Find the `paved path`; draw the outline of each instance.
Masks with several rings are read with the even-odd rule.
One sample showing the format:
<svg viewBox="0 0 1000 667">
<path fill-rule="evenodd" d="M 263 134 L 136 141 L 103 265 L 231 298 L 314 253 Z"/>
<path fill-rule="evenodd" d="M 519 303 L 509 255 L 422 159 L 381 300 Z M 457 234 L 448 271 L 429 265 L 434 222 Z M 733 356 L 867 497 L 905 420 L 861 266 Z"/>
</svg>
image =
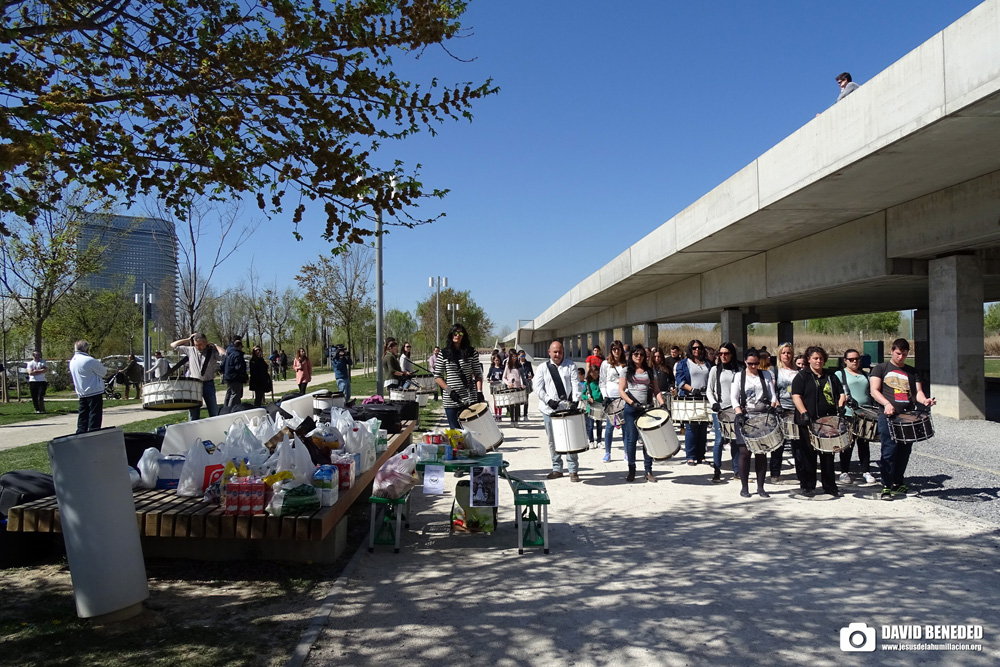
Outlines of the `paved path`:
<svg viewBox="0 0 1000 667">
<path fill-rule="evenodd" d="M 875 500 L 876 486 L 844 486 L 844 498 L 808 500 L 792 495 L 795 485 L 769 485 L 770 499 L 740 499 L 738 483 L 711 484 L 711 466 L 688 467 L 675 460 L 653 464 L 660 481 L 626 483 L 620 431 L 609 464 L 601 463 L 602 449 L 581 453 L 581 484 L 564 479 L 546 482 L 553 500 L 550 515 L 551 555 L 532 550 L 517 556 L 509 490 L 501 483 L 500 529 L 494 535 L 447 533 L 454 481 L 449 475 L 446 496 L 425 496 L 415 489 L 411 525 L 398 556 L 385 547 L 361 555 L 351 575 L 331 591 L 330 616 L 309 657 L 307 665 L 601 665 L 995 665 L 1000 663 L 1000 587 L 996 572 L 999 526 L 941 504 L 915 496 L 890 502 Z M 876 627 L 895 624 L 975 624 L 984 626 L 983 652 L 925 651 L 895 653 L 880 647 L 876 653 L 851 654 L 840 651 L 840 629 L 857 622 Z M 513 472 L 538 481 L 551 469 L 541 420 L 533 399 L 528 422 L 516 427 L 504 423 L 505 442 L 501 449 Z M 944 447 L 965 427 L 940 418 L 935 442 Z M 1000 425 L 988 424 L 993 442 L 1000 441 Z M 940 490 L 921 476 L 917 482 Z M 919 467 L 935 460 L 924 456 Z"/>
</svg>

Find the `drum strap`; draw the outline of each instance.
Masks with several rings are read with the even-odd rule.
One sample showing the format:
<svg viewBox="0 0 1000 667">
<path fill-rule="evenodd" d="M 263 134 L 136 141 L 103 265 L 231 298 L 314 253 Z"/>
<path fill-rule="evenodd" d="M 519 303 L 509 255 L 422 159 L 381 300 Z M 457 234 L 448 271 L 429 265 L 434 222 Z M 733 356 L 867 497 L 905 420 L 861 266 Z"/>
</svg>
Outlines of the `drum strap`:
<svg viewBox="0 0 1000 667">
<path fill-rule="evenodd" d="M 205 375 L 208 368 L 209 364 L 212 360 L 214 355 L 216 352 L 214 345 L 210 345 L 206 347 L 207 352 L 209 352 L 205 355 L 201 365 L 200 376 L 203 378 Z"/>
<path fill-rule="evenodd" d="M 745 369 L 741 371 L 740 388 L 740 404 L 741 410 L 746 411 L 746 393 L 745 389 L 746 385 L 746 378 L 747 374 Z M 759 372 L 758 376 L 761 382 L 762 390 L 765 401 L 769 406 L 772 400 L 770 391 L 764 378 L 763 372 Z"/>
<path fill-rule="evenodd" d="M 559 374 L 557 366 L 550 361 L 547 364 L 548 369 L 551 376 L 558 396 L 560 400 L 569 400 L 563 381 Z"/>
<path fill-rule="evenodd" d="M 849 386 L 847 379 L 846 373 L 846 369 L 841 369 L 842 383 L 844 390 L 849 398 L 853 398 Z"/>
</svg>

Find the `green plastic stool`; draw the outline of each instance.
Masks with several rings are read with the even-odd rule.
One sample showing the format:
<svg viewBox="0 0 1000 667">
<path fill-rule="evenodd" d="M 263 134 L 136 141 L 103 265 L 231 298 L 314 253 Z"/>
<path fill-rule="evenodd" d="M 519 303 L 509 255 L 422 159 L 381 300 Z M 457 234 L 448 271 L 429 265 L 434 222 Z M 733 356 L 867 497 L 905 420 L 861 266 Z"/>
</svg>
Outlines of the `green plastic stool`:
<svg viewBox="0 0 1000 667">
<path fill-rule="evenodd" d="M 514 501 L 517 529 L 517 538 L 518 553 L 523 555 L 525 547 L 534 547 L 541 546 L 545 554 L 549 553 L 547 511 L 550 500 L 543 482 L 528 482 L 507 474 L 505 469 L 504 475 L 507 479 L 514 495 Z"/>
<path fill-rule="evenodd" d="M 369 553 L 374 552 L 374 545 L 392 545 L 395 553 L 399 553 L 402 525 L 409 529 L 409 503 L 410 495 L 408 491 L 402 498 L 393 499 L 374 496 L 369 497 L 370 509 Z M 381 509 L 382 520 L 377 524 L 377 519 Z"/>
</svg>

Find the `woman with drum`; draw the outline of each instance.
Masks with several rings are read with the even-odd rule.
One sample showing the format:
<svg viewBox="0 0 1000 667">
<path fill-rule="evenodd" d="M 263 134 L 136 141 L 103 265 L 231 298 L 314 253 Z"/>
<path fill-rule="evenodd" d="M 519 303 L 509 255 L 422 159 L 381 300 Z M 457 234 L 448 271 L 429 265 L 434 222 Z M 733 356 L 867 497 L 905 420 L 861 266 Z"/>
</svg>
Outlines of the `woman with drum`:
<svg viewBox="0 0 1000 667">
<path fill-rule="evenodd" d="M 489 383 L 491 394 L 493 398 L 493 403 L 494 417 L 496 421 L 502 420 L 502 410 L 497 404 L 496 392 L 503 387 L 504 368 L 502 359 L 498 352 L 492 355 L 491 360 L 491 366 L 487 372 L 487 380 Z"/>
<path fill-rule="evenodd" d="M 637 344 L 631 350 L 624 375 L 619 380 L 619 393 L 625 402 L 624 415 L 623 437 L 628 467 L 626 481 L 631 483 L 635 478 L 637 441 L 639 437 L 636 421 L 646 410 L 646 404 L 654 398 L 661 407 L 664 402 L 655 378 L 650 372 L 646 362 L 646 353 L 642 345 Z M 649 482 L 657 482 L 652 472 L 652 459 L 643 445 L 645 479 Z"/>
<path fill-rule="evenodd" d="M 398 348 L 398 343 L 395 339 L 390 337 L 386 341 L 384 348 L 382 361 L 383 379 L 383 384 L 387 396 L 390 389 L 400 387 L 404 384 L 407 377 L 400 364 L 397 356 Z"/>
<path fill-rule="evenodd" d="M 403 372 L 411 375 L 415 373 L 415 366 L 412 360 L 412 348 L 410 342 L 403 342 L 402 353 L 399 358 L 401 368 Z"/>
<path fill-rule="evenodd" d="M 774 377 L 769 371 L 758 370 L 759 354 L 755 348 L 749 348 L 745 356 L 745 367 L 731 385 L 730 401 L 736 414 L 735 426 L 739 455 L 739 474 L 742 488 L 739 496 L 745 498 L 751 497 L 748 487 L 750 460 L 750 451 L 745 441 L 743 428 L 751 417 L 775 411 L 779 405 Z M 766 499 L 769 495 L 764 489 L 765 473 L 767 469 L 768 454 L 758 453 L 753 456 L 757 482 L 757 494 Z M 780 430 L 780 423 L 775 419 L 774 425 Z"/>
<path fill-rule="evenodd" d="M 273 385 L 269 370 L 268 362 L 263 356 L 262 349 L 258 346 L 254 346 L 249 364 L 249 389 L 254 395 L 254 407 L 261 407 L 264 403 L 266 393 L 272 390 Z"/>
<path fill-rule="evenodd" d="M 435 367 L 435 382 L 442 389 L 443 405 L 450 428 L 460 429 L 459 414 L 467 406 L 477 402 L 485 402 L 482 392 L 482 368 L 478 354 L 473 346 L 463 325 L 455 323 L 448 332 L 448 344 L 440 350 Z"/>
<path fill-rule="evenodd" d="M 607 359 L 601 365 L 600 377 L 605 403 L 605 454 L 601 461 L 608 463 L 611 459 L 611 450 L 613 435 L 615 427 L 615 420 L 619 418 L 618 408 L 624 404 L 619 391 L 620 381 L 626 371 L 626 362 L 624 356 L 624 347 L 620 340 L 614 340 L 610 346 Z"/>
<path fill-rule="evenodd" d="M 871 409 L 873 403 L 869 390 L 869 375 L 860 369 L 861 354 L 852 348 L 845 351 L 843 359 L 845 366 L 837 373 L 846 393 L 846 403 L 845 414 L 856 424 L 865 428 L 857 429 L 852 427 L 852 445 L 840 453 L 841 474 L 838 481 L 847 484 L 851 484 L 850 463 L 855 444 L 857 445 L 861 472 L 866 483 L 874 483 L 875 479 L 870 472 L 870 437 L 863 437 L 860 433 L 871 436 L 877 435 L 877 412 Z"/>
<path fill-rule="evenodd" d="M 517 355 L 520 366 L 520 370 L 522 377 L 522 381 L 527 393 L 529 394 L 533 391 L 532 383 L 534 375 L 531 364 L 527 359 L 525 350 L 520 350 Z M 528 411 L 528 401 L 526 400 L 523 406 L 523 419 L 527 421 Z"/>
<path fill-rule="evenodd" d="M 844 402 L 843 390 L 839 380 L 824 369 L 828 357 L 824 349 L 818 346 L 812 346 L 806 349 L 805 356 L 809 366 L 797 374 L 793 381 L 791 389 L 793 402 L 798 413 L 799 437 L 797 446 L 793 445 L 793 455 L 797 457 L 800 487 L 806 497 L 813 497 L 816 487 L 816 460 L 817 450 L 812 447 L 809 426 L 821 417 L 837 415 Z M 835 497 L 840 495 L 837 485 L 833 452 L 819 451 L 820 471 L 820 481 L 824 492 Z"/>
<path fill-rule="evenodd" d="M 678 362 L 675 367 L 675 374 L 679 397 L 691 396 L 697 398 L 704 397 L 707 391 L 708 376 L 713 364 L 705 358 L 705 347 L 700 340 L 694 339 L 688 343 L 686 358 Z M 685 449 L 687 464 L 692 466 L 705 462 L 708 421 L 687 422 L 685 433 Z"/>
<path fill-rule="evenodd" d="M 737 349 L 733 343 L 725 342 L 717 349 L 717 363 L 709 371 L 707 391 L 709 402 L 713 411 L 712 418 L 714 429 L 713 465 L 714 471 L 712 482 L 721 484 L 721 459 L 725 442 L 730 442 L 734 477 L 740 477 L 740 467 L 739 451 L 736 442 L 723 436 L 719 415 L 724 419 L 728 417 L 732 420 L 732 415 L 722 413 L 726 411 L 732 412 L 731 390 L 733 380 L 744 366 L 737 358 Z"/>
<path fill-rule="evenodd" d="M 780 479 L 783 455 L 785 446 L 792 450 L 798 438 L 798 427 L 793 428 L 796 412 L 791 391 L 792 382 L 800 369 L 795 366 L 794 359 L 794 350 L 791 343 L 783 343 L 778 347 L 776 367 L 773 372 L 775 376 L 777 392 L 785 428 L 785 441 L 782 447 L 771 453 L 770 462 L 770 483 L 777 483 Z M 800 479 L 798 467 L 799 459 L 792 457 L 796 465 L 796 472 Z"/>
<path fill-rule="evenodd" d="M 910 349 L 908 341 L 903 337 L 892 342 L 890 360 L 876 365 L 872 370 L 870 381 L 870 393 L 875 402 L 883 407 L 879 415 L 879 432 L 882 446 L 880 463 L 883 488 L 881 499 L 887 500 L 906 495 L 908 488 L 904 480 L 905 472 L 912 449 L 912 443 L 895 439 L 890 429 L 888 419 L 910 409 L 915 405 L 929 407 L 936 404 L 935 398 L 927 398 L 915 369 L 905 364 Z"/>
<path fill-rule="evenodd" d="M 508 355 L 502 376 L 502 381 L 504 386 L 509 389 L 519 389 L 524 387 L 523 379 L 520 362 L 517 354 L 512 353 Z M 511 422 L 515 424 L 519 422 L 519 417 L 521 409 L 521 404 L 514 404 L 508 407 L 508 412 Z"/>
</svg>

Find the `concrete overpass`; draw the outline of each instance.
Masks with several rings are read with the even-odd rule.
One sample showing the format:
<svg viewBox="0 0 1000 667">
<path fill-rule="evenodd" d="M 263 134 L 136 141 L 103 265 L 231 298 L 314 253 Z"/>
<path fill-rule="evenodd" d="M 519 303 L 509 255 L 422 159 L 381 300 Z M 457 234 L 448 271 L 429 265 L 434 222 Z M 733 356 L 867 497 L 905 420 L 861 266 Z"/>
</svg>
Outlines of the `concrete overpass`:
<svg viewBox="0 0 1000 667">
<path fill-rule="evenodd" d="M 961 418 L 983 418 L 983 301 L 1000 300 L 1000 0 L 987 0 L 824 112 L 579 283 L 517 333 L 518 342 L 540 356 L 551 339 L 560 338 L 577 354 L 603 334 L 607 341 L 620 326 L 629 338 L 632 326 L 645 324 L 650 335 L 658 322 L 722 322 L 722 338 L 745 343 L 748 322 L 779 322 L 779 338 L 791 340 L 791 320 L 865 312 L 916 308 L 915 343 L 920 361 L 928 365 L 941 414 Z"/>
</svg>

